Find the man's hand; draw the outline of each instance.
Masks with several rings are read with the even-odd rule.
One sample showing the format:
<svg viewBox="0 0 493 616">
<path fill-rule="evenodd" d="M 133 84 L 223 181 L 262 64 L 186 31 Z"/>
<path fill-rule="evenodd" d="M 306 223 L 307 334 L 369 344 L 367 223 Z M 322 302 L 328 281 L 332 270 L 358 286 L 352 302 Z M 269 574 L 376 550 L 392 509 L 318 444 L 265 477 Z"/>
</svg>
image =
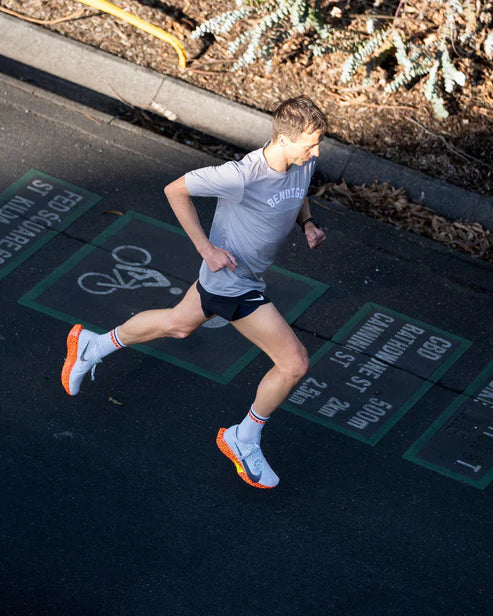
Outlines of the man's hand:
<svg viewBox="0 0 493 616">
<path fill-rule="evenodd" d="M 202 255 L 203 258 L 211 272 L 216 272 L 224 268 L 228 268 L 232 271 L 236 270 L 237 264 L 235 257 L 228 251 L 220 248 L 210 243 L 209 245 Z"/>
<path fill-rule="evenodd" d="M 308 244 L 311 249 L 317 248 L 321 246 L 325 241 L 326 237 L 324 232 L 313 224 L 312 222 L 308 222 L 304 227 L 305 235 Z"/>
</svg>

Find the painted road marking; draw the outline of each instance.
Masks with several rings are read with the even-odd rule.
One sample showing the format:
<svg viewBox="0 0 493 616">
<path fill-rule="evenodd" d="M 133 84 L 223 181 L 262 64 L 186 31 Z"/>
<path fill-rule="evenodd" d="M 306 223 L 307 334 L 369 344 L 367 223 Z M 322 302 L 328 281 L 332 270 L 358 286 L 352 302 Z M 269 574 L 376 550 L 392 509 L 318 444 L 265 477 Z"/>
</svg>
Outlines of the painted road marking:
<svg viewBox="0 0 493 616">
<path fill-rule="evenodd" d="M 404 455 L 405 459 L 450 477 L 482 489 L 486 488 L 493 479 L 493 362 L 487 366 L 462 395 L 458 397 L 410 448 Z"/>
<path fill-rule="evenodd" d="M 282 405 L 283 408 L 369 444 L 374 445 L 395 425 L 459 358 L 469 346 L 470 342 L 435 327 L 376 304 L 368 303 L 328 342 L 311 357 L 311 368 L 307 376 Z"/>
<path fill-rule="evenodd" d="M 67 227 L 101 199 L 98 195 L 64 181 L 32 169 L 0 195 L 0 279 L 7 275 L 50 240 Z"/>
<path fill-rule="evenodd" d="M 79 276 L 77 283 L 82 290 L 93 295 L 104 295 L 112 293 L 118 290 L 136 290 L 142 287 L 154 287 L 169 288 L 169 292 L 174 295 L 182 295 L 183 289 L 176 287 L 171 287 L 170 281 L 160 272 L 146 266 L 151 263 L 152 257 L 149 251 L 141 247 L 133 245 L 121 245 L 113 249 L 111 254 L 116 263 L 112 270 L 111 274 L 102 272 L 85 272 Z"/>
</svg>

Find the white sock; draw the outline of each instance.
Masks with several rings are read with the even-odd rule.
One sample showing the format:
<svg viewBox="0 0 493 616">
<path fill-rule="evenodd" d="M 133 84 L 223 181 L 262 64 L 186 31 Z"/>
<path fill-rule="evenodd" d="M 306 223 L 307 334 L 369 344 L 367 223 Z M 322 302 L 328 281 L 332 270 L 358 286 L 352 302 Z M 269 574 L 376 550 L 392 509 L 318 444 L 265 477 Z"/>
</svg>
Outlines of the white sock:
<svg viewBox="0 0 493 616">
<path fill-rule="evenodd" d="M 118 327 L 108 332 L 97 336 L 91 345 L 86 356 L 90 359 L 94 359 L 98 358 L 101 359 L 106 356 L 115 351 L 127 347 L 120 340 L 118 336 Z"/>
<path fill-rule="evenodd" d="M 254 411 L 253 406 L 252 406 L 243 421 L 239 425 L 237 431 L 237 436 L 239 440 L 246 442 L 253 442 L 258 444 L 260 441 L 262 429 L 270 417 L 263 417 Z"/>
</svg>

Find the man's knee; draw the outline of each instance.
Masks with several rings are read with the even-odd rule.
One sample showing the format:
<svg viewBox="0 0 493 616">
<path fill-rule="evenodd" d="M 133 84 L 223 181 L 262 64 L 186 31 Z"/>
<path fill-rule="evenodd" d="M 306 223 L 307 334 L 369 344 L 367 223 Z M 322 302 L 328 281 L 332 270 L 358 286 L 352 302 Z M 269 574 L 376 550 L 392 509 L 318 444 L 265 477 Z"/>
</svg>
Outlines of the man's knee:
<svg viewBox="0 0 493 616">
<path fill-rule="evenodd" d="M 175 328 L 170 330 L 170 331 L 167 335 L 170 337 L 177 339 L 183 339 L 187 338 L 193 333 L 194 329 L 186 328 Z"/>
<path fill-rule="evenodd" d="M 168 313 L 166 321 L 162 326 L 163 332 L 163 337 L 169 337 L 177 339 L 184 339 L 188 337 L 196 330 L 199 325 L 184 318 L 176 309 L 173 309 Z"/>
<path fill-rule="evenodd" d="M 195 331 L 196 327 L 186 324 L 175 322 L 171 319 L 163 328 L 163 337 L 169 337 L 177 339 L 184 339 L 188 337 Z"/>
<path fill-rule="evenodd" d="M 294 383 L 296 383 L 300 380 L 307 374 L 310 365 L 307 351 L 304 346 L 300 344 L 296 351 L 286 356 L 285 360 L 278 367 L 282 373 Z"/>
</svg>

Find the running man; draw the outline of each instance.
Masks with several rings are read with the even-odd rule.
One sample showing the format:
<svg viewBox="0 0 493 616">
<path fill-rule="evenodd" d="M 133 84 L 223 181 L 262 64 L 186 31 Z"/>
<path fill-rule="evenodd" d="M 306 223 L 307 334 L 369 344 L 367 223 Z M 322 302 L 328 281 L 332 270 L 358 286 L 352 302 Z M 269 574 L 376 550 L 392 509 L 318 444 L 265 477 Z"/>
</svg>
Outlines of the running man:
<svg viewBox="0 0 493 616">
<path fill-rule="evenodd" d="M 309 98 L 301 96 L 283 101 L 273 113 L 273 137 L 267 145 L 246 155 L 243 159 L 189 172 L 165 187 L 165 194 L 176 217 L 203 259 L 198 279 L 189 289 L 179 304 L 170 309 L 152 310 L 139 313 L 106 334 L 99 335 L 76 324 L 67 337 L 67 354 L 62 373 L 62 383 L 69 396 L 77 395 L 85 374 L 110 353 L 128 346 L 166 337 L 183 338 L 190 336 L 203 323 L 217 315 L 231 322 L 232 326 L 269 356 L 274 365 L 265 375 L 258 386 L 252 406 L 241 423 L 219 430 L 216 441 L 219 448 L 234 464 L 240 477 L 249 484 L 258 488 L 274 488 L 280 480 L 267 462 L 260 447 L 261 430 L 272 414 L 309 368 L 307 351 L 265 293 L 262 275 L 272 263 L 278 250 L 296 222 L 300 225 L 310 248 L 318 248 L 325 240 L 325 235 L 311 215 L 307 193 L 327 124 L 325 115 Z M 200 225 L 191 197 L 218 197 L 209 239 Z"/>
</svg>

